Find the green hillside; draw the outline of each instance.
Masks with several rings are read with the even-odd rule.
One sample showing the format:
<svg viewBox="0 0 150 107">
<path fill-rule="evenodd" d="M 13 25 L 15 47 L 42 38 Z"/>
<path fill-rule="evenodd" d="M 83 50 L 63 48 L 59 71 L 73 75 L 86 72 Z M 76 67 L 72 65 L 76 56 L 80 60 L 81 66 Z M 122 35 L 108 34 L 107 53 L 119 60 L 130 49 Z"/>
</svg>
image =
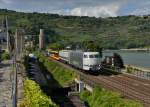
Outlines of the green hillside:
<svg viewBox="0 0 150 107">
<path fill-rule="evenodd" d="M 88 17 L 68 16 L 63 16 L 55 14 L 37 13 L 26 13 L 11 11 L 3 9 L 1 9 L 0 12 L 0 20 L 4 19 L 4 15 L 7 15 L 9 20 L 10 29 L 13 31 L 17 27 L 25 28 L 26 34 L 35 35 L 39 34 L 39 30 L 40 28 L 44 28 L 48 38 L 46 42 L 58 42 L 64 45 L 66 45 L 79 42 L 80 43 L 86 40 L 92 40 L 94 41 L 102 47 L 106 49 L 132 48 L 141 47 L 145 47 L 150 46 L 150 16 L 139 17 L 137 16 L 126 16 L 103 18 Z"/>
</svg>

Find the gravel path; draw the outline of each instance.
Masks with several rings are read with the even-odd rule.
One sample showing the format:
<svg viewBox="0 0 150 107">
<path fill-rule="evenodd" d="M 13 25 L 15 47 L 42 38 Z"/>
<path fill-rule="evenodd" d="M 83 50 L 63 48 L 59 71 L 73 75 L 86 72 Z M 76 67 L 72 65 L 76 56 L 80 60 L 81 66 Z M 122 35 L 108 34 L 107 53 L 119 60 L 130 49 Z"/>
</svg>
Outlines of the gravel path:
<svg viewBox="0 0 150 107">
<path fill-rule="evenodd" d="M 1 62 L 0 65 L 0 107 L 12 107 L 12 101 L 11 97 L 12 91 L 12 82 L 10 78 L 11 76 L 12 71 L 12 67 L 10 63 L 12 61 L 4 61 L 6 62 Z"/>
</svg>

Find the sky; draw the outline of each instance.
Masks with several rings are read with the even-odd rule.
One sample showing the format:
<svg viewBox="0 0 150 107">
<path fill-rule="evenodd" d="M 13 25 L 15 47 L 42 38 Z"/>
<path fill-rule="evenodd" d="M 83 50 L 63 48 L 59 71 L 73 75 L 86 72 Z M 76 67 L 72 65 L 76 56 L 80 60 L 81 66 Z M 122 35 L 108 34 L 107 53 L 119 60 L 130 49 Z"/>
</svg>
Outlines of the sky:
<svg viewBox="0 0 150 107">
<path fill-rule="evenodd" d="M 128 15 L 145 15 L 150 14 L 150 0 L 0 0 L 0 8 L 2 9 L 6 9 L 19 11 L 24 12 L 31 12 L 50 13 L 55 13 L 63 15 L 73 15 L 78 16 L 105 17 L 112 17 Z"/>
</svg>

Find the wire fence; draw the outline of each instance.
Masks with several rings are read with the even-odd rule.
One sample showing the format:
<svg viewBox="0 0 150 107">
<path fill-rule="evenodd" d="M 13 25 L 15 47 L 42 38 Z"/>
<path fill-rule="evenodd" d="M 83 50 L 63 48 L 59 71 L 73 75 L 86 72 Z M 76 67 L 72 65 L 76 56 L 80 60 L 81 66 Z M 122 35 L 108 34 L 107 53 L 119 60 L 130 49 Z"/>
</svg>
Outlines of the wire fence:
<svg viewBox="0 0 150 107">
<path fill-rule="evenodd" d="M 148 71 L 149 70 L 146 71 L 141 68 L 142 69 L 130 66 L 127 66 L 123 69 L 119 67 L 115 67 L 110 65 L 103 65 L 103 67 L 102 65 L 103 69 L 108 70 L 114 72 L 120 73 L 124 73 L 132 75 L 140 78 L 150 80 L 150 70 Z"/>
<path fill-rule="evenodd" d="M 133 71 L 128 74 L 130 74 L 135 76 L 141 78 L 145 79 L 150 80 L 150 72 L 145 71 L 138 69 L 134 69 Z"/>
</svg>

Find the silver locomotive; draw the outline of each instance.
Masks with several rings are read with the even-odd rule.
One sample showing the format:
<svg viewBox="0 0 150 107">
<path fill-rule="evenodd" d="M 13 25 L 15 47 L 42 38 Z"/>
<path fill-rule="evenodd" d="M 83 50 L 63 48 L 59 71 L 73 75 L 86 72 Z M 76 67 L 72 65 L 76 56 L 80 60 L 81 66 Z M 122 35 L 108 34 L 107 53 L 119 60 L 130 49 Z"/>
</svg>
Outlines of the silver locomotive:
<svg viewBox="0 0 150 107">
<path fill-rule="evenodd" d="M 59 52 L 60 59 L 65 62 L 79 69 L 81 69 L 87 71 L 99 71 L 101 68 L 101 58 L 99 52 L 87 52 L 79 51 L 67 50 L 63 50 Z"/>
</svg>

